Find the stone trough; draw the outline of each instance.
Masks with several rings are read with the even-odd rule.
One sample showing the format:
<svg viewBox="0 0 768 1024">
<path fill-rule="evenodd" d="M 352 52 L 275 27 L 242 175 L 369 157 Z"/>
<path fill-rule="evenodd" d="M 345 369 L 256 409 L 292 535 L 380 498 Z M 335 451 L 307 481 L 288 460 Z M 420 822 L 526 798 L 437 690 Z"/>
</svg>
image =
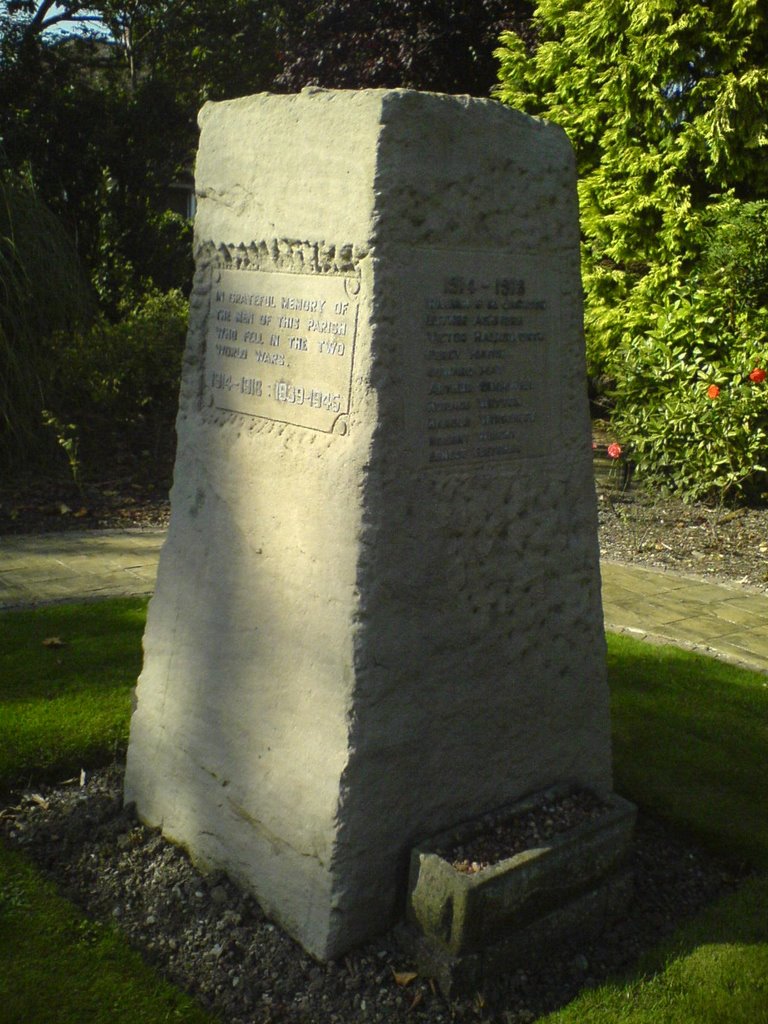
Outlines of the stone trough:
<svg viewBox="0 0 768 1024">
<path fill-rule="evenodd" d="M 514 853 L 469 872 L 456 865 L 450 851 L 468 846 L 474 839 L 503 825 L 514 830 L 514 822 L 570 795 L 575 788 L 565 785 L 550 789 L 438 835 L 412 850 L 404 943 L 416 957 L 421 973 L 436 978 L 447 997 L 476 988 L 487 977 L 528 964 L 553 947 L 593 937 L 625 911 L 632 894 L 632 876 L 626 864 L 636 817 L 636 807 L 614 793 L 603 800 L 600 814 L 580 817 L 569 828 Z"/>
</svg>

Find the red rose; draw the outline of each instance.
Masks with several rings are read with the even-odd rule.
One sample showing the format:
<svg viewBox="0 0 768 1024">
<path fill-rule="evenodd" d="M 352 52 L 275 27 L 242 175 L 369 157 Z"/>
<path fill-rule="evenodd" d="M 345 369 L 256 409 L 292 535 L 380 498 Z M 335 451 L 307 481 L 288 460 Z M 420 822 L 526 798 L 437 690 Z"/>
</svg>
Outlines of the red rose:
<svg viewBox="0 0 768 1024">
<path fill-rule="evenodd" d="M 619 444 L 615 442 L 607 446 L 607 452 L 608 456 L 612 459 L 617 459 L 621 456 L 622 452 L 622 448 Z"/>
<path fill-rule="evenodd" d="M 756 383 L 762 383 L 766 378 L 767 374 L 765 370 L 761 368 L 755 368 L 749 375 L 750 380 Z"/>
<path fill-rule="evenodd" d="M 719 396 L 720 392 L 720 388 L 716 385 L 713 384 L 708 387 L 707 392 L 707 397 L 714 400 Z"/>
</svg>

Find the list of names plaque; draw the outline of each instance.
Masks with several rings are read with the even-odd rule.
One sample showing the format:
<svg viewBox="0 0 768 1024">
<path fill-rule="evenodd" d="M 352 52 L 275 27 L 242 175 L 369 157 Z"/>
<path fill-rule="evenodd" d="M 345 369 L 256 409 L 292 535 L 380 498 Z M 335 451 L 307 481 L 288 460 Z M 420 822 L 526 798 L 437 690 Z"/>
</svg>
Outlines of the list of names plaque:
<svg viewBox="0 0 768 1024">
<path fill-rule="evenodd" d="M 411 413 L 422 465 L 451 467 L 465 463 L 497 462 L 544 455 L 552 450 L 559 410 L 559 389 L 550 364 L 559 303 L 555 274 L 541 256 L 431 251 L 419 254 L 418 292 L 412 287 L 408 296 L 418 340 Z"/>
<path fill-rule="evenodd" d="M 223 269 L 214 271 L 206 342 L 205 386 L 217 408 L 328 432 L 332 431 L 340 416 L 349 412 L 352 366 L 356 331 L 358 281 L 348 277 Z"/>
</svg>

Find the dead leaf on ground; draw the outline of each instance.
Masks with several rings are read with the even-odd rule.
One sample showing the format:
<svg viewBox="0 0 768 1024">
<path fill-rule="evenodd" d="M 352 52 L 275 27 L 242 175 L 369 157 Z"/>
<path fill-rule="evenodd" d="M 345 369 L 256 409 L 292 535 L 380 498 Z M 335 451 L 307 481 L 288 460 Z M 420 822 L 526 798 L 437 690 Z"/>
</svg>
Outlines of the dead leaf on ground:
<svg viewBox="0 0 768 1024">
<path fill-rule="evenodd" d="M 415 980 L 419 975 L 415 972 L 408 971 L 398 972 L 393 970 L 393 974 L 396 984 L 402 987 L 406 987 Z"/>
<path fill-rule="evenodd" d="M 66 646 L 66 642 L 59 636 L 54 636 L 43 639 L 42 643 L 43 646 L 49 648 L 61 648 Z"/>
<path fill-rule="evenodd" d="M 74 518 L 82 518 L 87 516 L 90 514 L 90 510 L 82 506 L 78 511 L 74 513 Z"/>
<path fill-rule="evenodd" d="M 422 1002 L 423 998 L 423 991 L 419 990 L 415 992 L 412 1002 L 409 1007 L 409 1012 L 413 1010 Z"/>
</svg>

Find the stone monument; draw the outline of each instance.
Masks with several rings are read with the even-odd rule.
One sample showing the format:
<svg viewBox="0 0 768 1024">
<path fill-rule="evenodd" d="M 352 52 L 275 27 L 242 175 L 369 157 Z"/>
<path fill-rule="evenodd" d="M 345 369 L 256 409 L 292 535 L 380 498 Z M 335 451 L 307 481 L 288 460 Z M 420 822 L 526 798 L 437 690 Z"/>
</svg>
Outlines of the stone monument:
<svg viewBox="0 0 768 1024">
<path fill-rule="evenodd" d="M 486 100 L 395 90 L 347 92 L 310 89 L 293 96 L 258 95 L 203 107 L 197 168 L 196 271 L 180 402 L 171 523 L 150 608 L 128 756 L 125 797 L 200 863 L 223 869 L 253 892 L 266 910 L 318 958 L 331 958 L 382 930 L 403 912 L 410 848 L 425 837 L 552 784 L 569 781 L 606 794 L 611 786 L 609 720 L 583 341 L 575 167 L 571 148 L 562 130 Z"/>
</svg>

